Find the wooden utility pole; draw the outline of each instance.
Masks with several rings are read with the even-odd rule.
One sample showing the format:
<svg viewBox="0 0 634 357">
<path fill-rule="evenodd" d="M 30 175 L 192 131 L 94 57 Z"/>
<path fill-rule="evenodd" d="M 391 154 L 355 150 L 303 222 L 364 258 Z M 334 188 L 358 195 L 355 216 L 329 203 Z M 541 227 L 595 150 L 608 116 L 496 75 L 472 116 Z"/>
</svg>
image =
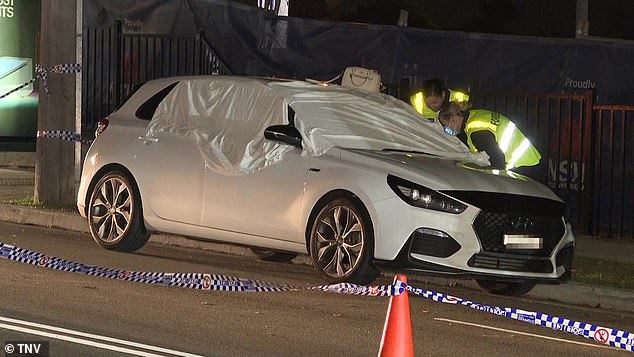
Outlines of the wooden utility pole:
<svg viewBox="0 0 634 357">
<path fill-rule="evenodd" d="M 35 201 L 51 206 L 74 206 L 75 198 L 78 164 L 81 155 L 80 144 L 57 139 L 39 138 L 37 142 L 35 173 Z M 78 17 L 80 20 L 81 1 L 73 0 L 47 0 L 41 2 L 41 27 L 39 64 L 45 67 L 49 67 L 59 64 L 72 64 L 77 62 L 77 42 L 76 38 Z M 77 130 L 76 122 L 78 98 L 77 73 L 58 74 L 53 73 L 48 75 L 48 96 L 42 82 L 39 89 L 38 130 L 65 130 L 73 132 Z"/>
</svg>

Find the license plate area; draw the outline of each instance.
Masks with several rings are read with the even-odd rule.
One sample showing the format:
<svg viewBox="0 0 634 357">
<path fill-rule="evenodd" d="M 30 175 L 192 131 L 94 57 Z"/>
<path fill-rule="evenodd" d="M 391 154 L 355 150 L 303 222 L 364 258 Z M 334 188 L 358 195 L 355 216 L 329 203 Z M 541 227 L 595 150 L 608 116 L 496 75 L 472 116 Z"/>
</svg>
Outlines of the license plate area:
<svg viewBox="0 0 634 357">
<path fill-rule="evenodd" d="M 538 236 L 533 235 L 521 234 L 504 234 L 504 238 L 503 243 L 506 249 L 515 250 L 538 250 L 543 248 L 543 238 Z"/>
</svg>

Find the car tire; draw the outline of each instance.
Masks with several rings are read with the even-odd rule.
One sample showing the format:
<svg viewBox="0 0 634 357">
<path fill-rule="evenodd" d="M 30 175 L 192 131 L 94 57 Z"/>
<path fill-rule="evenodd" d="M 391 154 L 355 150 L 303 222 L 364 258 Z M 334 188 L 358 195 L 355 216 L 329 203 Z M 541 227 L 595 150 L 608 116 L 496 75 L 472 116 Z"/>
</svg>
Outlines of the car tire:
<svg viewBox="0 0 634 357">
<path fill-rule="evenodd" d="M 536 286 L 536 282 L 532 281 L 512 282 L 501 282 L 495 281 L 481 280 L 477 279 L 476 281 L 479 286 L 484 290 L 492 294 L 506 296 L 514 296 L 518 297 L 526 294 Z"/>
<path fill-rule="evenodd" d="M 331 284 L 345 282 L 360 284 L 368 284 L 376 279 L 378 272 L 372 264 L 374 248 L 374 237 L 372 225 L 369 215 L 362 206 L 347 198 L 336 198 L 324 204 L 311 222 L 309 241 L 310 254 L 314 267 L 327 282 Z"/>
<path fill-rule="evenodd" d="M 261 260 L 265 261 L 278 262 L 283 263 L 292 261 L 298 254 L 278 252 L 266 249 L 254 247 L 250 247 L 251 251 Z"/>
<path fill-rule="evenodd" d="M 143 221 L 140 196 L 136 187 L 128 176 L 121 171 L 115 170 L 109 172 L 102 176 L 93 188 L 90 197 L 87 215 L 91 234 L 96 243 L 102 247 L 111 250 L 130 252 L 139 249 L 148 241 L 150 234 L 145 228 Z"/>
</svg>

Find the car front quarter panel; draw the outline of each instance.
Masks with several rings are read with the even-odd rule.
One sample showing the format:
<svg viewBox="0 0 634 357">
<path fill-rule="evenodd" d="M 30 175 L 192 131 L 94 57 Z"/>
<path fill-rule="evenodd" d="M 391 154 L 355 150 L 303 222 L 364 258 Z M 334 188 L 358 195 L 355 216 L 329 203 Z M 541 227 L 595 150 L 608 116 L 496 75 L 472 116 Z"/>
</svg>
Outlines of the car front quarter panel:
<svg viewBox="0 0 634 357">
<path fill-rule="evenodd" d="M 376 239 L 376 232 L 380 231 L 380 223 L 373 203 L 396 196 L 387 185 L 386 179 L 387 175 L 383 173 L 358 167 L 350 166 L 338 160 L 338 156 L 333 155 L 332 151 L 323 156 L 311 159 L 310 169 L 306 178 L 306 186 L 300 216 L 302 220 L 298 227 L 298 235 L 304 239 L 310 227 L 308 227 L 311 214 L 317 207 L 320 200 L 335 191 L 344 192 L 356 197 L 365 207 L 372 221 Z"/>
<path fill-rule="evenodd" d="M 471 254 L 479 249 L 479 244 L 474 235 L 467 236 L 462 232 L 472 232 L 471 224 L 478 211 L 476 208 L 470 207 L 459 215 L 410 206 L 397 196 L 387 183 L 388 173 L 369 165 L 363 161 L 359 162 L 343 161 L 338 159 L 336 150 L 332 150 L 328 154 L 312 159 L 306 183 L 306 189 L 300 217 L 304 217 L 297 234 L 306 237 L 311 213 L 318 209 L 318 204 L 321 199 L 334 191 L 347 192 L 357 197 L 366 208 L 372 221 L 375 239 L 374 259 L 390 260 L 395 258 L 412 233 L 418 228 L 424 227 L 440 230 L 450 234 Z"/>
</svg>

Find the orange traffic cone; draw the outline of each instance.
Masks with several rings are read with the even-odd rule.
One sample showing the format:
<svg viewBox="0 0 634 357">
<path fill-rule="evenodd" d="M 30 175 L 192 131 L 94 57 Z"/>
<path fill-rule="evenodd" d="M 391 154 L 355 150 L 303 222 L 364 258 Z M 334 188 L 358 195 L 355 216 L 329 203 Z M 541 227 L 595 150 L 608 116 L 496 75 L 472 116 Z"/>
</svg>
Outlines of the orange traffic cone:
<svg viewBox="0 0 634 357">
<path fill-rule="evenodd" d="M 401 295 L 391 297 L 387 312 L 384 328 L 379 350 L 378 356 L 383 357 L 387 357 L 396 356 L 400 357 L 409 356 L 414 356 L 413 340 L 408 296 L 406 289 Z M 394 282 L 398 280 L 406 283 L 408 279 L 403 275 L 396 275 Z"/>
</svg>

